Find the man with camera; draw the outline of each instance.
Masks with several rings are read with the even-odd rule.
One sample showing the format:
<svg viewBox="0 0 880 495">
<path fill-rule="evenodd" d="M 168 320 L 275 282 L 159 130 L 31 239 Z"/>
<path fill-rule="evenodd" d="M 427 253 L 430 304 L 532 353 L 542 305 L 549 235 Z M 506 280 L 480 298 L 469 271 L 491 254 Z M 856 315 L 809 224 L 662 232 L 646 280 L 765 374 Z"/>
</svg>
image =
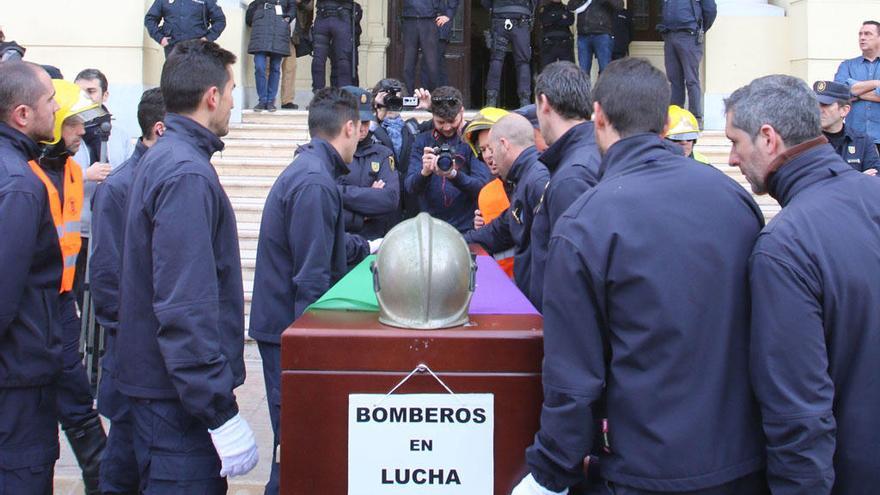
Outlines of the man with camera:
<svg viewBox="0 0 880 495">
<path fill-rule="evenodd" d="M 461 92 L 456 88 L 445 86 L 434 91 L 431 97 L 431 107 L 433 128 L 422 132 L 415 139 L 405 182 L 405 191 L 418 197 L 419 210 L 449 223 L 461 232 L 470 231 L 480 189 L 492 178 L 485 164 L 475 157 L 467 144 L 461 138 L 460 133 L 464 123 L 464 115 Z"/>
</svg>

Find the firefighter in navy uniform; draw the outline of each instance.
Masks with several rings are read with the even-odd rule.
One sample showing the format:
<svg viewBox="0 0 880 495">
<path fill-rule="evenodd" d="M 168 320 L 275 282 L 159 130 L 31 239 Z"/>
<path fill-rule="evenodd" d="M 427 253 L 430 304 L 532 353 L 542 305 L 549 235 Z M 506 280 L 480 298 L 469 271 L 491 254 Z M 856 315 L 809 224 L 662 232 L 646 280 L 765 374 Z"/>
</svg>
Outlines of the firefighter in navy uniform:
<svg viewBox="0 0 880 495">
<path fill-rule="evenodd" d="M 358 234 L 368 240 L 372 240 L 383 237 L 400 218 L 400 182 L 396 167 L 393 151 L 380 143 L 370 130 L 370 122 L 373 116 L 373 103 L 371 94 L 363 89 L 349 86 L 342 89 L 356 98 L 358 102 L 361 125 L 358 145 L 352 161 L 348 166 L 349 173 L 338 177 L 337 181 L 343 202 L 346 232 Z"/>
<path fill-rule="evenodd" d="M 328 56 L 332 57 L 332 67 L 336 76 L 334 82 L 339 86 L 347 86 L 352 84 L 354 71 L 353 62 L 353 42 L 355 35 L 352 30 L 353 22 L 352 16 L 356 14 L 354 4 L 351 0 L 316 0 L 315 13 L 315 18 L 312 30 L 313 49 L 312 72 L 312 86 L 314 91 L 325 87 L 327 82 L 326 73 L 326 64 Z"/>
<path fill-rule="evenodd" d="M 487 77 L 485 106 L 497 107 L 504 59 L 508 51 L 512 51 L 515 65 L 519 106 L 525 106 L 531 103 L 531 72 L 530 63 L 532 54 L 531 45 L 531 32 L 537 0 L 481 0 L 481 4 L 491 12 L 491 36 L 492 40 L 489 71 Z"/>
<path fill-rule="evenodd" d="M 538 23 L 541 27 L 540 62 L 541 69 L 553 62 L 562 60 L 574 62 L 573 45 L 573 38 L 571 30 L 575 17 L 560 0 L 551 0 L 539 8 L 537 14 Z"/>
</svg>

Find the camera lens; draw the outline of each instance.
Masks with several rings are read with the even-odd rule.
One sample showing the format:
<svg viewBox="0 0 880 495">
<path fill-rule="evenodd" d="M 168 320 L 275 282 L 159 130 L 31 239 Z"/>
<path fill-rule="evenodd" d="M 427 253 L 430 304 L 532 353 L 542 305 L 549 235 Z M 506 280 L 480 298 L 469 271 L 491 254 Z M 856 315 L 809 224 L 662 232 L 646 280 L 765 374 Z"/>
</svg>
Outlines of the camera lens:
<svg viewBox="0 0 880 495">
<path fill-rule="evenodd" d="M 437 167 L 444 172 L 448 171 L 452 168 L 454 161 L 453 157 L 449 153 L 445 153 L 438 156 Z"/>
</svg>

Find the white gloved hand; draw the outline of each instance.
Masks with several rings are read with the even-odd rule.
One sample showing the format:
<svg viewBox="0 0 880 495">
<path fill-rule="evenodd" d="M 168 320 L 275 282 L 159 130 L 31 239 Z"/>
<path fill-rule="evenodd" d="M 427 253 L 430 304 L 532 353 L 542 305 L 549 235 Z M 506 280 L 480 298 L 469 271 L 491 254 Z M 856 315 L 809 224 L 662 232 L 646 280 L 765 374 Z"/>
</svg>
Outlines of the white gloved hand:
<svg viewBox="0 0 880 495">
<path fill-rule="evenodd" d="M 511 495 L 567 495 L 569 491 L 567 488 L 559 492 L 555 492 L 545 488 L 538 483 L 530 473 L 512 490 Z"/>
<path fill-rule="evenodd" d="M 240 415 L 236 415 L 218 428 L 209 431 L 213 443 L 222 463 L 220 477 L 231 477 L 243 475 L 252 470 L 258 462 L 259 458 L 254 435 L 248 424 Z"/>
<path fill-rule="evenodd" d="M 383 238 L 379 238 L 371 241 L 368 241 L 370 254 L 374 254 L 378 251 L 383 240 Z"/>
</svg>

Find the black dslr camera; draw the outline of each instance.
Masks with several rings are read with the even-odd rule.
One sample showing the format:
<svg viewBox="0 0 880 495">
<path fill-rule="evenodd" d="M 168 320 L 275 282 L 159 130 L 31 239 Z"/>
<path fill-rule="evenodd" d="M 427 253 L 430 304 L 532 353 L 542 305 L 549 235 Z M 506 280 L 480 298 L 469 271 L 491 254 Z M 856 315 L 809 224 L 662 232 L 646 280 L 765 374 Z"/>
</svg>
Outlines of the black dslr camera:
<svg viewBox="0 0 880 495">
<path fill-rule="evenodd" d="M 383 105 L 388 111 L 395 112 L 399 112 L 406 108 L 415 108 L 418 104 L 418 99 L 415 97 L 409 97 L 401 96 L 402 87 L 395 85 L 389 85 L 381 89 L 386 92 Z"/>
<path fill-rule="evenodd" d="M 437 157 L 437 166 L 441 171 L 447 172 L 451 169 L 455 162 L 455 156 L 454 149 L 449 144 L 445 143 L 438 147 L 434 147 L 432 151 Z"/>
</svg>

